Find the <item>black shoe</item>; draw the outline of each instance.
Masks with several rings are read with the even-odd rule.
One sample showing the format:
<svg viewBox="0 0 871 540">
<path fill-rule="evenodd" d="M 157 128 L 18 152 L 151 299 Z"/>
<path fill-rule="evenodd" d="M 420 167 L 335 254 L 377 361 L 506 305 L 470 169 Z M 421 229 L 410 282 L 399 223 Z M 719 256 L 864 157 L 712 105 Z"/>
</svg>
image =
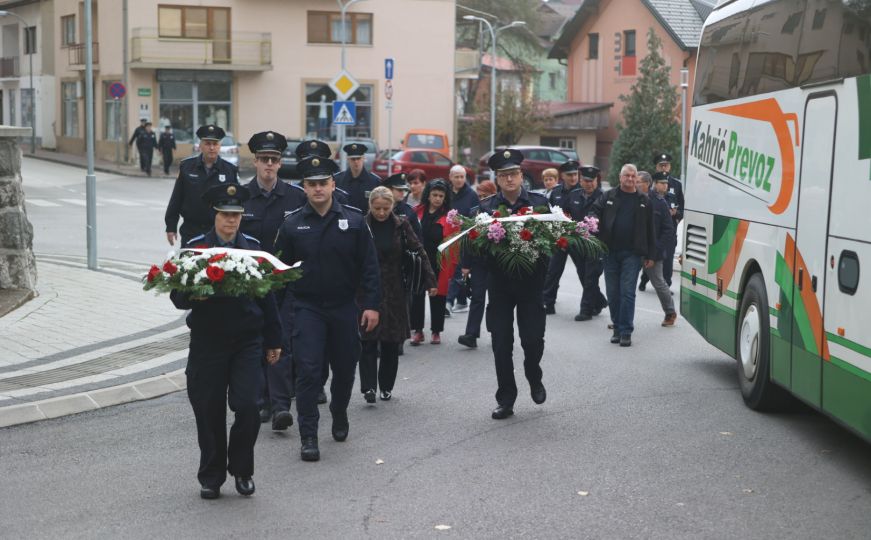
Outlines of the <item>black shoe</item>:
<svg viewBox="0 0 871 540">
<path fill-rule="evenodd" d="M 343 442 L 347 439 L 349 432 L 349 424 L 347 414 L 344 413 L 340 415 L 333 415 L 332 429 L 331 430 L 334 440 L 338 442 Z M 374 399 L 374 391 L 373 393 L 373 401 Z"/>
<path fill-rule="evenodd" d="M 545 307 L 545 311 L 546 315 L 552 315 L 556 313 L 555 310 L 555 306 L 551 305 L 546 305 Z"/>
<path fill-rule="evenodd" d="M 203 499 L 217 499 L 220 495 L 220 487 L 216 487 L 214 488 L 203 485 L 202 484 L 200 492 L 200 497 Z"/>
<path fill-rule="evenodd" d="M 380 394 L 380 399 L 384 401 L 388 401 L 392 398 L 392 394 L 391 391 L 386 391 L 382 390 Z"/>
<path fill-rule="evenodd" d="M 244 496 L 248 496 L 252 495 L 255 491 L 255 485 L 251 477 L 247 477 L 235 476 L 235 483 L 236 489 L 239 494 Z"/>
<path fill-rule="evenodd" d="M 580 313 L 574 317 L 574 320 L 579 322 L 584 321 L 588 321 L 592 319 L 592 315 L 590 314 L 584 313 L 582 312 Z"/>
<path fill-rule="evenodd" d="M 403 356 L 404 354 L 404 342 L 403 342 L 399 344 L 398 351 L 398 356 Z"/>
<path fill-rule="evenodd" d="M 376 394 L 375 390 L 371 389 L 367 390 L 364 394 L 365 401 L 370 404 L 372 404 L 376 403 Z"/>
<path fill-rule="evenodd" d="M 445 310 L 445 318 L 450 318 L 452 317 L 452 313 L 450 309 L 451 308 L 446 307 Z"/>
<path fill-rule="evenodd" d="M 642 282 L 641 282 L 638 287 L 638 290 L 643 292 L 644 291 L 646 290 L 646 283 Z"/>
<path fill-rule="evenodd" d="M 317 398 L 317 403 L 319 404 L 323 404 L 327 403 L 327 397 L 324 388 L 322 388 L 319 392 Z"/>
<path fill-rule="evenodd" d="M 531 388 L 531 396 L 533 401 L 537 404 L 543 404 L 546 400 L 546 390 L 543 384 L 539 383 L 539 384 Z"/>
<path fill-rule="evenodd" d="M 631 335 L 629 334 L 625 334 L 620 336 L 619 341 L 619 345 L 622 347 L 627 347 L 631 346 Z"/>
<path fill-rule="evenodd" d="M 477 337 L 465 334 L 458 337 L 458 343 L 467 347 L 472 348 L 477 348 Z"/>
<path fill-rule="evenodd" d="M 304 437 L 301 442 L 301 459 L 304 461 L 319 461 L 320 456 L 317 437 Z"/>
<path fill-rule="evenodd" d="M 514 414 L 512 406 L 506 406 L 500 405 L 492 411 L 491 417 L 498 420 L 505 419 Z"/>
<path fill-rule="evenodd" d="M 610 340 L 611 344 L 616 344 L 620 342 L 621 338 L 619 334 L 615 329 L 614 332 L 611 337 Z"/>
<path fill-rule="evenodd" d="M 272 430 L 277 431 L 282 431 L 293 425 L 293 417 L 289 411 L 279 411 L 274 414 L 272 418 Z"/>
<path fill-rule="evenodd" d="M 259 410 L 260 417 L 260 421 L 261 423 L 265 423 L 269 421 L 270 420 L 272 416 L 268 408 L 264 408 Z"/>
</svg>

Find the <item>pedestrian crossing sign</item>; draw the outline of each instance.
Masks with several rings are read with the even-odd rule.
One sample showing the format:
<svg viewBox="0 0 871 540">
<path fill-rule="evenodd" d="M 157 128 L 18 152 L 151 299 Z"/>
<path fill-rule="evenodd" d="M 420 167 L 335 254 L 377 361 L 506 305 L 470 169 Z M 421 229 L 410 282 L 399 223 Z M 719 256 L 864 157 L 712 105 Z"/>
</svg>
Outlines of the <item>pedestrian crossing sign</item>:
<svg viewBox="0 0 871 540">
<path fill-rule="evenodd" d="M 338 125 L 354 125 L 356 122 L 356 102 L 352 101 L 333 101 L 333 124 Z"/>
</svg>

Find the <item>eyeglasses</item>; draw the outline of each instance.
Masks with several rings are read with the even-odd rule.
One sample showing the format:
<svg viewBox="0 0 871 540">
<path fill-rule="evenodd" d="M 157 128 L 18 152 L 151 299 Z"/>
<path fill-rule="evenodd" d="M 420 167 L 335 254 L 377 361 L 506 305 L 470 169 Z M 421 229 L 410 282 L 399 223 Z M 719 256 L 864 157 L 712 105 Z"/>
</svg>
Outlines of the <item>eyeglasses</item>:
<svg viewBox="0 0 871 540">
<path fill-rule="evenodd" d="M 263 163 L 270 164 L 276 164 L 280 162 L 280 156 L 257 156 L 257 160 Z"/>
<path fill-rule="evenodd" d="M 504 179 L 520 177 L 521 175 L 521 170 L 513 170 L 511 171 L 497 173 L 497 179 Z"/>
</svg>

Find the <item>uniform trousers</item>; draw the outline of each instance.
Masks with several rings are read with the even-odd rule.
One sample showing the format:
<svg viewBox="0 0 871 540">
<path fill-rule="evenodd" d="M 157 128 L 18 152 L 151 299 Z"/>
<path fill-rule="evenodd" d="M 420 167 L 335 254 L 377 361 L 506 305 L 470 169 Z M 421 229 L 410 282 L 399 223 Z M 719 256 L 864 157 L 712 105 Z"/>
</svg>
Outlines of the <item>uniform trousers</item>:
<svg viewBox="0 0 871 540">
<path fill-rule="evenodd" d="M 521 346 L 524 352 L 524 373 L 531 387 L 541 383 L 542 375 L 540 364 L 543 355 L 546 318 L 545 309 L 542 302 L 542 291 L 545 275 L 545 270 L 539 270 L 534 274 L 523 279 L 513 279 L 504 275 L 490 272 L 488 282 L 489 303 L 487 307 L 487 326 L 491 334 L 492 346 L 494 354 L 498 388 L 495 396 L 498 404 L 504 406 L 513 406 L 518 392 L 514 375 L 513 351 L 514 339 L 514 311 L 517 310 L 517 321 Z"/>
<path fill-rule="evenodd" d="M 215 488 L 224 484 L 227 472 L 235 476 L 249 477 L 253 475 L 254 465 L 254 446 L 259 432 L 260 424 L 256 400 L 258 384 L 258 375 L 262 350 L 262 337 L 258 334 L 228 342 L 216 339 L 212 336 L 196 336 L 192 334 L 186 371 L 187 393 L 195 415 L 201 456 L 198 477 L 201 485 Z M 227 442 L 226 415 L 227 404 L 236 415 Z"/>
<path fill-rule="evenodd" d="M 472 261 L 470 271 L 470 281 L 471 293 L 465 334 L 476 338 L 480 337 L 480 330 L 485 311 L 487 287 L 487 266 L 482 262 Z"/>
<path fill-rule="evenodd" d="M 581 255 L 572 250 L 556 250 L 551 256 L 543 291 L 543 301 L 546 306 L 553 306 L 556 302 L 560 279 L 563 273 L 569 256 L 571 257 L 575 265 L 579 281 L 583 282 L 582 266 L 578 262 L 582 260 Z"/>
<path fill-rule="evenodd" d="M 353 301 L 337 306 L 325 307 L 297 298 L 294 307 L 293 352 L 297 376 L 296 383 L 296 402 L 300 437 L 316 437 L 318 432 L 319 412 L 317 402 L 317 396 L 320 390 L 325 358 L 329 359 L 329 365 L 332 370 L 330 410 L 334 417 L 343 417 L 346 413 L 354 381 L 356 367 L 361 353 L 361 346 L 358 323 L 358 309 Z"/>
<path fill-rule="evenodd" d="M 292 346 L 290 336 L 293 324 L 292 311 L 293 307 L 292 298 L 285 296 L 279 303 L 282 332 L 282 349 L 277 363 L 270 364 L 264 360 L 260 371 L 260 391 L 258 399 L 258 406 L 261 410 L 265 409 L 274 414 L 281 411 L 289 411 L 294 387 L 292 355 Z M 263 356 L 265 360 L 265 350 Z"/>
<path fill-rule="evenodd" d="M 577 267 L 583 289 L 582 298 L 580 304 L 580 313 L 591 315 L 597 314 L 609 304 L 605 296 L 601 291 L 599 285 L 599 281 L 604 269 L 602 260 L 595 258 L 589 258 L 581 256 L 574 261 Z"/>
<path fill-rule="evenodd" d="M 164 173 L 168 175 L 173 161 L 173 154 L 172 150 L 165 151 L 165 149 L 162 153 L 162 157 L 163 167 Z"/>
<path fill-rule="evenodd" d="M 363 340 L 362 345 L 362 354 L 359 366 L 361 389 L 362 394 L 370 390 L 392 391 L 394 386 L 398 369 L 398 359 L 399 343 L 373 340 Z M 380 363 L 379 360 L 379 348 L 380 350 Z"/>
<path fill-rule="evenodd" d="M 140 165 L 140 169 L 150 175 L 151 171 L 153 156 L 153 149 L 139 149 Z"/>
</svg>

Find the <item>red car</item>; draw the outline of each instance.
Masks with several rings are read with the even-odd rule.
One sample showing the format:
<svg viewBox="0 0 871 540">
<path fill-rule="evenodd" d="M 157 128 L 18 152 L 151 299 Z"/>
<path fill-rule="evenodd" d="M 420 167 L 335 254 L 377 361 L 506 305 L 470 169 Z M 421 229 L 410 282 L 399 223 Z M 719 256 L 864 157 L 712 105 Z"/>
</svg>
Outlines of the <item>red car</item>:
<svg viewBox="0 0 871 540">
<path fill-rule="evenodd" d="M 440 178 L 447 179 L 451 168 L 455 163 L 440 153 L 431 150 L 415 149 L 397 151 L 393 156 L 392 171 L 388 171 L 388 160 L 386 155 L 379 155 L 374 163 L 373 172 L 383 179 L 393 174 L 401 172 L 407 173 L 414 169 L 420 169 L 424 171 L 428 179 Z M 474 181 L 474 173 L 470 168 L 464 167 L 468 181 Z"/>
<path fill-rule="evenodd" d="M 521 167 L 528 185 L 533 189 L 543 188 L 541 173 L 548 168 L 557 168 L 568 160 L 575 160 L 580 161 L 576 151 L 572 149 L 537 146 L 510 146 L 509 148 L 520 150 L 525 157 Z M 488 161 L 492 153 L 487 151 L 480 159 L 478 165 L 478 178 L 489 178 L 490 172 Z M 505 150 L 501 146 L 498 150 Z"/>
</svg>

